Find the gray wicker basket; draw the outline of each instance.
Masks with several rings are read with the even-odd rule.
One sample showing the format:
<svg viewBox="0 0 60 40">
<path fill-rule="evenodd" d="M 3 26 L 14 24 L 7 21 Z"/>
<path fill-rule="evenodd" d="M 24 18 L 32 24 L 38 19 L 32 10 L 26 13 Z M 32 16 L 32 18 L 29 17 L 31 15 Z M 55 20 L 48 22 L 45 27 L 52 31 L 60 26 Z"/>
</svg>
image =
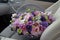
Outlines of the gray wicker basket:
<svg viewBox="0 0 60 40">
<path fill-rule="evenodd" d="M 39 11 L 40 11 L 44 12 L 44 8 L 37 6 L 39 5 L 31 4 L 24 4 L 24 5 L 19 8 L 18 7 L 17 13 L 21 13 L 26 12 L 27 7 L 28 8 L 29 8 L 32 12 L 33 8 Z"/>
</svg>

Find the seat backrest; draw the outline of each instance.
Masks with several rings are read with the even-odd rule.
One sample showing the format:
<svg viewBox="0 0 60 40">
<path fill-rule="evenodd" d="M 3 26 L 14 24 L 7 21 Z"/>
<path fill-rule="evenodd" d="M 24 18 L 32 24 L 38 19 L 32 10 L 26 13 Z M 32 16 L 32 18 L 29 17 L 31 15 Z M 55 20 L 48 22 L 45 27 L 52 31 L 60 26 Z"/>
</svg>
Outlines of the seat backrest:
<svg viewBox="0 0 60 40">
<path fill-rule="evenodd" d="M 60 40 L 60 19 L 58 19 L 55 21 L 48 27 L 47 28 L 43 33 L 40 39 L 41 40 Z"/>
</svg>

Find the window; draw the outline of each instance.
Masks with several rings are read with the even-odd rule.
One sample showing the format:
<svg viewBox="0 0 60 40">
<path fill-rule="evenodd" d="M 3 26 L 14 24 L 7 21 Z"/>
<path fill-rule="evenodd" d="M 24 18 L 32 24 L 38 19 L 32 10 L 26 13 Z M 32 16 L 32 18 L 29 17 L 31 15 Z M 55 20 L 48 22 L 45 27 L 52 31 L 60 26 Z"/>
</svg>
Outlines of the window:
<svg viewBox="0 0 60 40">
<path fill-rule="evenodd" d="M 7 3 L 9 1 L 7 0 L 0 0 L 0 3 Z"/>
<path fill-rule="evenodd" d="M 45 1 L 50 2 L 54 2 L 54 3 L 58 1 L 59 0 L 37 0 L 40 1 Z"/>
</svg>

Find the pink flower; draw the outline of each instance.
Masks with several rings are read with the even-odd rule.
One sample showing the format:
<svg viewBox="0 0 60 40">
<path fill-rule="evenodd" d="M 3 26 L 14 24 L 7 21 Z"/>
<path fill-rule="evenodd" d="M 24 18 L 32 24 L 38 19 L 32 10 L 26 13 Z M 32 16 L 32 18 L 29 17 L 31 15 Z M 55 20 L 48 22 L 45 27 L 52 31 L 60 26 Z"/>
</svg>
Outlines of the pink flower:
<svg viewBox="0 0 60 40">
<path fill-rule="evenodd" d="M 24 18 L 24 19 L 28 20 L 31 16 L 31 14 L 29 13 L 27 13 Z"/>
<path fill-rule="evenodd" d="M 34 14 L 37 15 L 41 12 L 39 11 L 35 11 Z"/>
<path fill-rule="evenodd" d="M 19 25 L 19 23 L 18 18 L 17 20 L 14 20 L 16 21 L 12 23 L 17 26 Z"/>
<path fill-rule="evenodd" d="M 31 34 L 37 36 L 39 35 L 40 31 L 38 26 L 33 28 L 32 29 Z"/>
</svg>

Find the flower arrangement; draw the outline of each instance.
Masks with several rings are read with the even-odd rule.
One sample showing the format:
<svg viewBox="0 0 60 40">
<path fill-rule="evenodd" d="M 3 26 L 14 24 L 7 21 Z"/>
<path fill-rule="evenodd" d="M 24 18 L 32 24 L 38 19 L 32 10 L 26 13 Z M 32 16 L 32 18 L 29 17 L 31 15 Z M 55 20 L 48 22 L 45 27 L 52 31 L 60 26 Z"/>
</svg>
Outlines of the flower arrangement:
<svg viewBox="0 0 60 40">
<path fill-rule="evenodd" d="M 46 28 L 55 20 L 52 15 L 53 14 L 45 13 L 40 11 L 34 10 L 35 11 L 30 11 L 30 9 L 28 9 L 27 12 L 24 12 L 20 14 L 15 14 L 17 13 L 12 14 L 12 18 L 11 16 L 12 20 L 10 21 L 12 25 L 11 29 L 14 30 L 19 34 L 27 35 L 30 34 L 36 36 L 41 35 Z"/>
</svg>

